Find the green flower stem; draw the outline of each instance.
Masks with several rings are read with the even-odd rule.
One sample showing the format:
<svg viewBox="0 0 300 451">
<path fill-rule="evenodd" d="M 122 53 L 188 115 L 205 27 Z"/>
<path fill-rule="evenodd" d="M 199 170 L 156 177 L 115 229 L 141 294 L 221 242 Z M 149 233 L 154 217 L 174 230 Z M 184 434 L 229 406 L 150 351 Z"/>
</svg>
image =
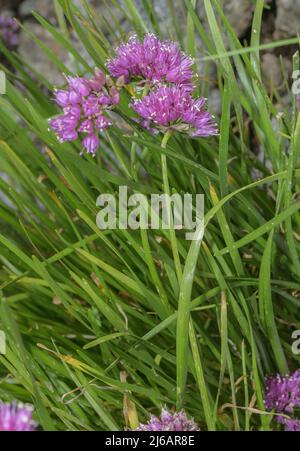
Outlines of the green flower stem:
<svg viewBox="0 0 300 451">
<path fill-rule="evenodd" d="M 167 202 L 168 215 L 170 227 L 170 239 L 173 256 L 178 283 L 180 285 L 182 277 L 182 269 L 180 259 L 174 227 L 171 208 L 171 202 Z M 164 193 L 169 196 L 171 195 L 168 177 L 167 157 L 165 153 L 162 152 L 161 157 L 162 172 Z M 167 131 L 164 136 L 161 145 L 162 149 L 165 149 L 170 138 L 172 134 L 172 131 Z"/>
<path fill-rule="evenodd" d="M 131 147 L 130 155 L 131 161 L 131 170 L 132 176 L 135 181 L 137 181 L 138 177 L 137 170 L 137 165 L 136 150 L 137 146 L 136 142 L 133 141 Z M 134 133 L 135 138 L 137 134 L 138 133 Z"/>
</svg>

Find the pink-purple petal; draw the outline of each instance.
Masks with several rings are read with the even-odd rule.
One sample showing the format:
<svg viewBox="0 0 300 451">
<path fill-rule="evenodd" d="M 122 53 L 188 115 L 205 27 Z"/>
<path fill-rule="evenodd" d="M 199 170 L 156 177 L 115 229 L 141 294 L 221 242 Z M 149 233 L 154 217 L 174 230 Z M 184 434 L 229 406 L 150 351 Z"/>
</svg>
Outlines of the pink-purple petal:
<svg viewBox="0 0 300 451">
<path fill-rule="evenodd" d="M 33 408 L 30 406 L 15 402 L 8 404 L 0 402 L 0 431 L 11 432 L 15 431 L 22 432 L 28 432 L 36 430 L 37 426 L 32 417 Z"/>
<path fill-rule="evenodd" d="M 144 424 L 140 424 L 138 431 L 157 431 L 155 432 L 164 431 L 178 431 L 176 432 L 185 431 L 200 431 L 199 427 L 193 419 L 189 419 L 184 411 L 172 413 L 166 409 L 162 409 L 160 417 L 152 415 L 149 421 Z"/>
</svg>

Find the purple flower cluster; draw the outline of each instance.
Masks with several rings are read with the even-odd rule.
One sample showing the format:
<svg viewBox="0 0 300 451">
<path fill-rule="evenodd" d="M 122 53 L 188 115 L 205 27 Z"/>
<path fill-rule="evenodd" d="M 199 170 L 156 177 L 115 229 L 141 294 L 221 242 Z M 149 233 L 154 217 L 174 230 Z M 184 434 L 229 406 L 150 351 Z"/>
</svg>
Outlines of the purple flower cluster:
<svg viewBox="0 0 300 451">
<path fill-rule="evenodd" d="M 128 42 L 119 46 L 116 50 L 116 57 L 108 61 L 107 66 L 112 76 L 124 76 L 126 83 L 137 82 L 136 88 L 143 84 L 151 91 L 136 89 L 132 105 L 135 112 L 141 117 L 140 123 L 152 133 L 174 131 L 186 133 L 193 137 L 206 137 L 217 134 L 217 127 L 211 114 L 205 110 L 206 99 L 202 98 L 194 99 L 192 93 L 194 88 L 193 81 L 194 77 L 193 66 L 193 59 L 184 54 L 176 43 L 169 41 L 160 41 L 154 34 L 147 34 L 142 42 L 135 36 L 131 37 Z"/>
<path fill-rule="evenodd" d="M 146 34 L 142 43 L 135 35 L 130 38 L 128 42 L 122 44 L 115 49 L 116 56 L 107 62 L 107 67 L 113 77 L 117 77 L 124 76 L 127 83 L 134 81 L 146 82 L 152 86 L 158 83 L 174 83 L 183 87 L 188 90 L 193 91 L 193 59 L 184 54 L 180 49 L 177 43 L 169 41 L 160 41 L 154 34 Z"/>
<path fill-rule="evenodd" d="M 136 120 L 152 133 L 179 131 L 193 137 L 208 137 L 217 134 L 217 126 L 214 122 L 213 117 L 205 108 L 206 98 L 193 98 L 194 80 L 193 60 L 182 52 L 177 43 L 169 41 L 160 41 L 154 34 L 147 34 L 142 42 L 136 36 L 132 36 L 128 42 L 117 47 L 115 57 L 106 63 L 111 76 L 117 79 L 115 84 L 110 76 L 105 76 L 100 70 L 96 69 L 94 78 L 90 80 L 80 77 L 67 77 L 68 86 L 66 90 L 55 90 L 56 103 L 63 109 L 63 114 L 50 120 L 50 126 L 55 132 L 61 142 L 77 140 L 80 134 L 86 134 L 82 141 L 83 146 L 86 151 L 94 155 L 100 145 L 99 132 L 109 127 L 112 121 L 104 114 L 119 103 L 121 89 L 125 83 L 132 83 L 133 97 L 131 105 L 134 110 L 140 117 Z"/>
<path fill-rule="evenodd" d="M 198 426 L 193 419 L 188 419 L 188 418 L 184 411 L 172 413 L 165 409 L 162 410 L 160 417 L 152 415 L 149 422 L 145 424 L 141 424 L 137 431 L 198 431 L 200 430 Z"/>
<path fill-rule="evenodd" d="M 17 23 L 13 18 L 0 15 L 0 37 L 1 37 L 8 48 L 13 49 L 17 48 L 19 45 L 19 27 Z"/>
<path fill-rule="evenodd" d="M 300 369 L 288 376 L 277 375 L 276 377 L 271 377 L 267 378 L 266 383 L 265 406 L 269 411 L 274 409 L 277 414 L 284 414 L 293 415 L 295 412 L 295 408 L 300 408 Z M 277 418 L 278 423 L 283 424 L 286 431 L 300 431 L 300 420 L 293 418 L 289 418 L 283 415 L 279 415 Z"/>
<path fill-rule="evenodd" d="M 161 86 L 156 90 L 151 92 L 146 96 L 141 99 L 135 99 L 132 105 L 134 110 L 144 119 L 143 124 L 151 129 L 157 127 L 161 132 L 174 131 L 180 131 L 194 137 L 208 137 L 217 133 L 217 126 L 213 121 L 213 117 L 209 112 L 205 110 L 205 98 L 194 99 L 191 94 L 184 89 L 176 85 L 169 87 Z"/>
<path fill-rule="evenodd" d="M 10 403 L 12 404 L 7 404 L 0 402 L 0 431 L 25 431 L 29 432 L 31 431 L 35 431 L 37 426 L 33 420 L 32 417 L 33 408 L 30 406 L 26 406 L 16 402 Z"/>
<path fill-rule="evenodd" d="M 291 419 L 280 416 L 278 417 L 277 418 L 277 422 L 280 424 L 284 425 L 285 431 L 290 432 L 296 432 L 300 431 L 300 420 L 295 419 L 291 418 Z"/>
<path fill-rule="evenodd" d="M 82 144 L 86 151 L 94 156 L 100 144 L 98 132 L 106 129 L 112 124 L 111 120 L 106 116 L 106 112 L 116 106 L 119 102 L 120 96 L 119 92 L 121 81 L 120 79 L 115 86 L 113 81 L 98 69 L 96 69 L 94 77 L 90 80 L 80 77 L 66 77 L 68 86 L 66 90 L 55 90 L 55 97 L 56 102 L 63 110 L 63 114 L 49 121 L 50 126 L 55 132 L 60 142 L 71 141 L 77 140 L 81 134 L 87 135 L 82 139 Z"/>
</svg>

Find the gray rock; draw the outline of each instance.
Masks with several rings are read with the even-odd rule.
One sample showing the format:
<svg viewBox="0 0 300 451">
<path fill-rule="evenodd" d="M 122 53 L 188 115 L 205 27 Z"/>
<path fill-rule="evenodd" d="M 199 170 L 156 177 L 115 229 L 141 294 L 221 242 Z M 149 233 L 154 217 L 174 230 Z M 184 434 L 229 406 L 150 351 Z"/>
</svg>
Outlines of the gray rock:
<svg viewBox="0 0 300 451">
<path fill-rule="evenodd" d="M 272 87 L 279 88 L 283 81 L 282 77 L 279 59 L 275 54 L 269 53 L 267 53 L 262 55 L 261 64 L 261 66 L 266 85 L 270 87 L 271 89 Z"/>
<path fill-rule="evenodd" d="M 222 110 L 222 102 L 219 90 L 218 89 L 214 89 L 209 92 L 208 101 L 208 108 L 210 112 L 211 112 L 215 115 L 220 115 Z"/>
<path fill-rule="evenodd" d="M 239 37 L 240 37 L 244 34 L 251 24 L 254 8 L 254 2 L 251 0 L 223 0 L 223 9 L 226 16 L 230 22 Z M 197 2 L 197 12 L 198 16 L 201 20 L 204 26 L 207 27 L 207 21 L 206 12 L 203 0 Z"/>
<path fill-rule="evenodd" d="M 15 15 L 13 11 L 9 9 L 0 9 L 0 15 L 4 17 L 14 17 Z"/>
<path fill-rule="evenodd" d="M 63 78 L 60 72 L 48 58 L 42 50 L 23 29 L 20 35 L 20 42 L 19 51 L 22 56 L 26 58 L 27 62 L 45 77 L 51 83 L 55 85 L 59 85 L 63 83 Z M 25 21 L 24 26 L 34 34 L 38 38 L 62 61 L 66 63 L 68 60 L 68 55 L 65 49 L 63 49 L 47 31 L 40 25 L 31 21 Z"/>
<path fill-rule="evenodd" d="M 2 15 L 2 10 L 5 9 L 11 9 L 11 10 L 15 9 L 19 6 L 22 1 L 23 0 L 0 0 L 0 12 Z"/>
<path fill-rule="evenodd" d="M 24 17 L 30 16 L 32 14 L 32 10 L 37 12 L 48 20 L 54 23 L 56 15 L 55 10 L 54 1 L 41 0 L 26 0 L 21 3 L 21 4 L 19 8 L 19 14 Z"/>
<path fill-rule="evenodd" d="M 296 36 L 300 31 L 300 0 L 277 0 L 276 4 L 277 6 L 277 15 L 275 23 L 275 27 L 274 38 L 279 39 L 291 37 Z"/>
<path fill-rule="evenodd" d="M 225 0 L 224 3 L 224 11 L 231 24 L 239 37 L 243 36 L 243 35 L 251 25 L 254 8 L 254 2 L 250 0 Z"/>
</svg>

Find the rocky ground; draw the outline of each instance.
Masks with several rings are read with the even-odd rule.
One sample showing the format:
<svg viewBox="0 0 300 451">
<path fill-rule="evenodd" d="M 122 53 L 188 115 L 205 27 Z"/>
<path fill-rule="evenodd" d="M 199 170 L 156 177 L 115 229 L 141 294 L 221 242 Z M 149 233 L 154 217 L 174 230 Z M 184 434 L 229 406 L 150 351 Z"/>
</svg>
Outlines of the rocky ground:
<svg viewBox="0 0 300 451">
<path fill-rule="evenodd" d="M 0 14 L 16 16 L 28 28 L 54 51 L 68 65 L 68 56 L 64 50 L 56 44 L 54 40 L 31 16 L 32 10 L 36 10 L 54 24 L 56 20 L 54 1 L 50 0 L 0 0 Z M 266 7 L 262 32 L 262 42 L 270 42 L 274 40 L 283 39 L 296 36 L 300 31 L 300 0 L 266 0 Z M 226 14 L 241 40 L 249 42 L 251 26 L 255 2 L 251 0 L 222 0 Z M 60 84 L 61 76 L 53 66 L 39 47 L 34 44 L 26 32 L 21 30 L 19 52 L 26 57 L 28 63 L 40 71 L 54 84 Z M 291 72 L 291 57 L 296 47 L 284 47 L 271 52 L 265 52 L 262 57 L 262 66 L 266 83 L 279 89 L 282 87 L 283 83 L 278 55 L 282 54 L 284 58 L 284 65 Z M 157 11 L 163 27 L 167 27 L 169 19 L 168 15 L 167 0 L 154 0 L 153 4 Z M 88 0 L 100 15 L 105 11 L 105 2 L 101 0 Z M 203 0 L 198 0 L 198 13 L 200 18 L 205 18 Z M 220 109 L 219 100 L 217 95 L 212 94 L 215 110 Z M 73 0 L 76 4 L 81 5 L 81 0 Z M 175 4 L 181 0 L 174 0 Z M 124 28 L 126 31 L 126 25 L 124 21 Z"/>
</svg>

